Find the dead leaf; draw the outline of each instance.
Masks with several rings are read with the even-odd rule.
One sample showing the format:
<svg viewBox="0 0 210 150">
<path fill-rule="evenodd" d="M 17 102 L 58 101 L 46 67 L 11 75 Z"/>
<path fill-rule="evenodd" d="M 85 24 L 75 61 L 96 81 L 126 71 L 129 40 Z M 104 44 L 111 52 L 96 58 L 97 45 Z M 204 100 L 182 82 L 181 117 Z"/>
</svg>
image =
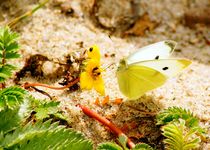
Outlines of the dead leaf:
<svg viewBox="0 0 210 150">
<path fill-rule="evenodd" d="M 152 31 L 157 25 L 157 23 L 155 22 L 150 20 L 149 15 L 146 13 L 138 19 L 135 23 L 133 27 L 126 31 L 125 31 L 124 35 L 128 35 L 143 36 L 145 33 L 145 31 Z"/>
<path fill-rule="evenodd" d="M 94 103 L 95 105 L 100 106 L 100 102 L 98 97 L 97 97 Z"/>
<path fill-rule="evenodd" d="M 121 98 L 116 98 L 113 103 L 117 105 L 123 104 L 122 103 L 123 99 Z"/>
<path fill-rule="evenodd" d="M 108 94 L 106 97 L 105 95 L 104 101 L 103 99 L 102 104 L 103 106 L 109 103 L 110 99 Z"/>
</svg>

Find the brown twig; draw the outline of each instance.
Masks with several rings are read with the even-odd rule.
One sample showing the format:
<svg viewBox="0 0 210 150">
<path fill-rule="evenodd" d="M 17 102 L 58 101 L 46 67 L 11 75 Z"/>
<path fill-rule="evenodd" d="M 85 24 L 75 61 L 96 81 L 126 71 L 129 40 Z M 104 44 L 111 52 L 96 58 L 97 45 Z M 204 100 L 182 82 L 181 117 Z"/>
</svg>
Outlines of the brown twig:
<svg viewBox="0 0 210 150">
<path fill-rule="evenodd" d="M 38 92 L 44 95 L 45 95 L 50 98 L 50 100 L 54 99 L 50 96 L 51 95 L 46 92 L 35 87 L 30 87 L 32 88 Z"/>
<path fill-rule="evenodd" d="M 128 140 L 127 139 L 127 143 L 129 147 L 130 148 L 134 148 L 135 146 L 135 145 L 122 131 L 122 130 L 117 127 L 115 126 L 117 125 L 115 125 L 104 117 L 101 116 L 95 112 L 89 109 L 89 108 L 79 104 L 76 106 L 79 106 L 86 115 L 95 119 L 104 125 L 108 127 L 109 127 L 109 129 L 115 133 L 118 137 L 124 135 L 122 136 L 126 136 Z"/>
<path fill-rule="evenodd" d="M 56 90 L 62 90 L 66 88 L 68 88 L 79 82 L 79 80 L 81 79 L 77 78 L 76 79 L 65 86 L 61 87 L 56 87 L 45 84 L 39 83 L 27 83 L 27 82 L 22 86 L 26 89 L 30 87 L 32 87 L 39 86 L 44 87 Z"/>
</svg>

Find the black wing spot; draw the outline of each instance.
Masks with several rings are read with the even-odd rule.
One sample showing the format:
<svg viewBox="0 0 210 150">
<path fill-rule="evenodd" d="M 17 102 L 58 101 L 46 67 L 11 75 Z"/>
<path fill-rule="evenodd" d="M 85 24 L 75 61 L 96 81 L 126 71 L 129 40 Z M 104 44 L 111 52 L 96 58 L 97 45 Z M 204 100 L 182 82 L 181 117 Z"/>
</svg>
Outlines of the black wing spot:
<svg viewBox="0 0 210 150">
<path fill-rule="evenodd" d="M 156 56 L 155 59 L 158 60 L 159 58 L 159 56 Z"/>
<path fill-rule="evenodd" d="M 91 53 L 93 50 L 92 46 L 89 50 Z"/>
<path fill-rule="evenodd" d="M 161 69 L 163 70 L 168 70 L 169 68 L 168 67 L 164 67 L 164 68 Z"/>
</svg>

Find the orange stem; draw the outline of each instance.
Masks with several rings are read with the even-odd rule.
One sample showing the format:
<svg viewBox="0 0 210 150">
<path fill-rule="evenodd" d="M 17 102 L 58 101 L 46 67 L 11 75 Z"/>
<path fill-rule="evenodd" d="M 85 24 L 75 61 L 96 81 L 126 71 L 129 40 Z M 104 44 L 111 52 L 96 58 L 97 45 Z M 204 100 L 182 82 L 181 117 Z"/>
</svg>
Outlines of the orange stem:
<svg viewBox="0 0 210 150">
<path fill-rule="evenodd" d="M 118 137 L 122 135 L 126 136 L 122 131 L 122 130 L 117 127 L 114 124 L 104 117 L 101 116 L 95 112 L 91 110 L 87 107 L 83 106 L 79 104 L 78 105 L 86 115 L 95 119 L 104 125 L 110 128 L 110 130 L 114 132 Z M 127 139 L 127 143 L 129 147 L 130 149 L 131 147 L 131 149 L 135 147 L 135 145 L 127 136 L 128 141 Z"/>
<path fill-rule="evenodd" d="M 31 87 L 40 86 L 52 89 L 58 90 L 62 90 L 66 88 L 68 88 L 72 86 L 78 82 L 79 82 L 79 80 L 81 79 L 77 78 L 75 80 L 71 82 L 67 85 L 62 87 L 56 87 L 45 84 L 39 83 L 26 83 L 22 86 L 27 89 L 27 88 Z"/>
</svg>

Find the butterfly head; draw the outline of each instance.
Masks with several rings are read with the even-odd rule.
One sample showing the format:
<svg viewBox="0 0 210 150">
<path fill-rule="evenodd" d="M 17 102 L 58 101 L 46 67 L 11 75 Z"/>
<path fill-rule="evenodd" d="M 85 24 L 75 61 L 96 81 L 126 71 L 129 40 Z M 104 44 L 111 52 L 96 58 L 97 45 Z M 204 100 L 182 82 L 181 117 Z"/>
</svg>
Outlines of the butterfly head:
<svg viewBox="0 0 210 150">
<path fill-rule="evenodd" d="M 126 60 L 125 59 L 121 59 L 119 63 L 119 65 L 117 71 L 122 70 L 126 68 L 127 68 L 128 65 Z"/>
<path fill-rule="evenodd" d="M 166 40 L 165 43 L 166 45 L 170 47 L 171 51 L 170 53 L 172 53 L 175 48 L 177 44 L 175 41 L 170 40 Z"/>
</svg>

